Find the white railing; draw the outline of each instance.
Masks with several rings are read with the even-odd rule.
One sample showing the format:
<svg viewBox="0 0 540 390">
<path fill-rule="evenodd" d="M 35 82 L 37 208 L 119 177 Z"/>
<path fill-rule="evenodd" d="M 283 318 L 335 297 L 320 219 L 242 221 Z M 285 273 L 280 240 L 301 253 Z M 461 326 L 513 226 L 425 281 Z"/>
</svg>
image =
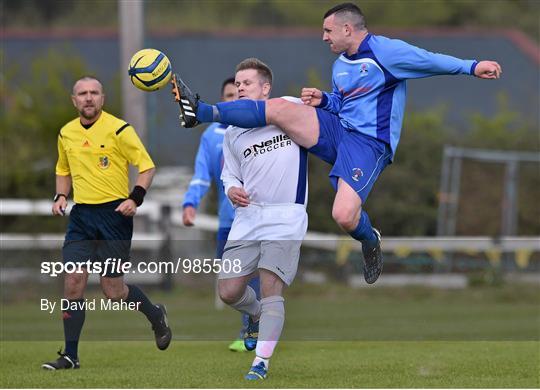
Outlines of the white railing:
<svg viewBox="0 0 540 390">
<path fill-rule="evenodd" d="M 384 252 L 432 252 L 436 251 L 449 252 L 484 252 L 489 251 L 510 252 L 521 251 L 540 252 L 540 237 L 508 237 L 468 236 L 466 237 L 384 237 L 383 248 Z M 4 216 L 13 215 L 51 215 L 51 200 L 0 199 L 0 215 Z M 360 243 L 351 239 L 347 236 L 309 231 L 304 241 L 304 246 L 324 250 L 335 251 L 346 246 L 349 250 L 360 251 L 361 247 Z M 164 206 L 171 206 L 170 221 L 173 226 L 182 226 L 182 212 L 178 204 L 173 208 L 170 204 L 148 200 L 138 209 L 137 216 L 144 216 L 155 222 L 162 221 L 163 216 L 162 211 Z M 63 241 L 63 234 L 21 234 L 1 233 L 0 237 L 2 241 L 2 246 L 15 245 L 13 241 L 32 241 L 35 248 L 47 248 L 47 241 Z M 214 216 L 203 214 L 198 214 L 196 219 L 195 228 L 205 231 L 218 231 L 218 219 Z M 135 248 L 150 245 L 149 241 L 161 241 L 165 236 L 160 233 L 135 233 L 133 239 Z M 183 238 L 171 236 L 171 239 L 179 240 Z"/>
</svg>

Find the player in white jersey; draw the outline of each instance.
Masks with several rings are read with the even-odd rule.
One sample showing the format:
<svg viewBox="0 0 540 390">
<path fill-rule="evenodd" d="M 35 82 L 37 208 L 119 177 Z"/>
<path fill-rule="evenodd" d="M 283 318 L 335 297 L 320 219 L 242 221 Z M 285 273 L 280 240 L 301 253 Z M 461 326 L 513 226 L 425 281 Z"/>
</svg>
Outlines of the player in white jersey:
<svg viewBox="0 0 540 390">
<path fill-rule="evenodd" d="M 269 364 L 269 360 L 280 337 L 284 322 L 284 288 L 292 283 L 297 270 L 301 243 L 307 230 L 307 151 L 296 144 L 276 126 L 270 125 L 262 128 L 248 129 L 229 127 L 226 132 L 223 145 L 224 165 L 221 177 L 228 197 L 236 208 L 235 216 L 222 259 L 240 259 L 240 267 L 223 268 L 219 278 L 219 291 L 221 299 L 230 306 L 250 316 L 249 325 L 244 340 L 247 350 L 256 350 L 256 357 L 245 379 L 252 380 L 266 379 Z M 272 82 L 272 73 L 269 67 L 256 58 L 250 58 L 243 61 L 237 66 L 235 80 L 240 98 L 265 100 L 269 98 Z M 255 291 L 247 285 L 252 274 L 259 271 L 262 300 L 257 300 Z"/>
</svg>

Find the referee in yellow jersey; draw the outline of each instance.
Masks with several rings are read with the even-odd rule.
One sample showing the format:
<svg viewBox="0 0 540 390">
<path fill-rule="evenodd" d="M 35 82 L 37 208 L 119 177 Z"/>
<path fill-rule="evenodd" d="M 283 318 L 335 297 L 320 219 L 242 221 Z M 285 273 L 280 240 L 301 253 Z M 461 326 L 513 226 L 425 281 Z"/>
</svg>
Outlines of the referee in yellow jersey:
<svg viewBox="0 0 540 390">
<path fill-rule="evenodd" d="M 64 215 L 68 203 L 67 199 L 72 186 L 75 205 L 71 211 L 63 249 L 63 262 L 100 262 L 103 269 L 107 259 L 129 260 L 133 227 L 133 218 L 151 183 L 155 170 L 153 162 L 132 126 L 102 110 L 105 97 L 101 82 L 93 77 L 85 76 L 75 82 L 72 93 L 72 101 L 80 116 L 66 124 L 60 131 L 58 138 L 58 161 L 56 167 L 56 192 L 52 209 L 53 215 Z M 84 293 L 88 278 L 88 271 L 83 267 L 84 273 L 64 273 L 64 297 L 71 304 L 63 313 L 65 348 L 56 361 L 44 363 L 42 367 L 49 370 L 79 368 L 78 343 L 85 317 Z M 124 284 L 123 273 L 109 272 L 99 276 L 104 295 L 109 299 L 133 304 L 144 314 L 152 325 L 157 346 L 161 350 L 166 349 L 171 341 L 171 331 L 168 325 L 164 305 L 154 305 L 137 286 Z M 139 172 L 134 189 L 128 193 L 128 164 L 138 167 Z"/>
</svg>

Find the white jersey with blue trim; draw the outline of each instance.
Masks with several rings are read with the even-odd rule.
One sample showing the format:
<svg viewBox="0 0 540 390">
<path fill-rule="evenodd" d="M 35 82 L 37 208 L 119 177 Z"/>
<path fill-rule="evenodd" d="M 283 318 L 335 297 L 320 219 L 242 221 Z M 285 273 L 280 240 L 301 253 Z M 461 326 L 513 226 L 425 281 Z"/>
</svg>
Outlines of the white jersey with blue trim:
<svg viewBox="0 0 540 390">
<path fill-rule="evenodd" d="M 406 98 L 406 80 L 441 75 L 473 74 L 477 62 L 473 60 L 464 60 L 443 54 L 433 53 L 399 40 L 368 34 L 361 43 L 357 53 L 351 56 L 342 53 L 334 63 L 332 79 L 333 87 L 332 93 L 324 92 L 320 107 L 339 116 L 341 123 L 344 127 L 378 139 L 390 145 L 394 154 L 400 138 Z"/>
<path fill-rule="evenodd" d="M 224 228 L 230 227 L 234 218 L 234 210 L 224 194 L 223 185 L 220 179 L 223 163 L 222 143 L 227 126 L 219 123 L 213 123 L 202 134 L 194 165 L 194 174 L 184 197 L 183 207 L 189 206 L 198 207 L 202 199 L 209 190 L 212 180 L 215 183 L 218 196 L 218 205 L 219 227 Z"/>
<path fill-rule="evenodd" d="M 307 205 L 307 151 L 293 142 L 281 129 L 273 125 L 269 125 L 259 128 L 247 129 L 231 126 L 226 131 L 223 143 L 224 165 L 221 177 L 227 194 L 231 187 L 243 187 L 249 196 L 252 203 L 263 204 L 281 204 L 294 203 Z M 285 97 L 290 100 L 301 104 L 301 99 Z"/>
</svg>

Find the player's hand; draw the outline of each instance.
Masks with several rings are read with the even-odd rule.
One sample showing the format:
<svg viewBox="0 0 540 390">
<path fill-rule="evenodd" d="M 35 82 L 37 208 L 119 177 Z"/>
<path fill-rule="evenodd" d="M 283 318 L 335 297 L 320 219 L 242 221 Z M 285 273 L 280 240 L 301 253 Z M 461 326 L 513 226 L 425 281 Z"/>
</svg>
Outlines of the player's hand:
<svg viewBox="0 0 540 390">
<path fill-rule="evenodd" d="M 499 79 L 502 73 L 502 68 L 497 62 L 493 61 L 480 61 L 477 65 L 474 72 L 476 77 L 484 79 Z"/>
<path fill-rule="evenodd" d="M 118 212 L 127 217 L 131 217 L 135 215 L 137 210 L 136 202 L 131 199 L 127 199 L 120 204 L 118 206 L 115 210 L 115 212 Z"/>
<path fill-rule="evenodd" d="M 196 215 L 196 209 L 192 206 L 185 206 L 183 210 L 182 219 L 184 226 L 193 226 Z"/>
<path fill-rule="evenodd" d="M 307 105 L 314 107 L 318 106 L 321 103 L 323 95 L 321 91 L 315 88 L 303 88 L 301 94 L 301 99 L 304 104 Z"/>
<path fill-rule="evenodd" d="M 249 205 L 250 203 L 249 197 L 245 190 L 243 188 L 239 187 L 231 187 L 229 190 L 227 195 L 233 204 L 237 205 L 241 207 L 245 207 Z"/>
<path fill-rule="evenodd" d="M 53 203 L 52 210 L 53 215 L 59 215 L 64 216 L 66 211 L 68 202 L 67 201 L 64 196 L 61 196 L 57 201 Z"/>
</svg>

